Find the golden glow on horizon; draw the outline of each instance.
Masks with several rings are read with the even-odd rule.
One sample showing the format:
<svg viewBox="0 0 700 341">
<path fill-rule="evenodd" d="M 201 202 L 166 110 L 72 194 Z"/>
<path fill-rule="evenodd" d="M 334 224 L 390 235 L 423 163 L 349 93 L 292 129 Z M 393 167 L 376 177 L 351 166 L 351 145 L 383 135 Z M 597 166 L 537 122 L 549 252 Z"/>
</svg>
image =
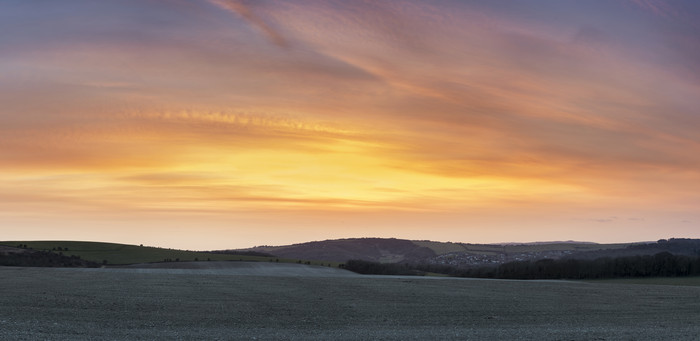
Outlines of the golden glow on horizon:
<svg viewBox="0 0 700 341">
<path fill-rule="evenodd" d="M 551 183 L 541 179 L 522 179 L 488 175 L 489 170 L 475 167 L 471 170 L 476 176 L 457 176 L 423 171 L 412 162 L 393 159 L 390 152 L 401 148 L 380 140 L 362 140 L 368 136 L 355 134 L 346 129 L 333 129 L 316 124 L 297 123 L 289 118 L 278 120 L 253 115 L 236 116 L 190 113 L 147 115 L 148 119 L 157 118 L 162 125 L 169 121 L 181 123 L 223 123 L 243 131 L 234 139 L 251 140 L 242 146 L 215 137 L 189 136 L 181 131 L 170 136 L 142 134 L 127 137 L 117 132 L 112 136 L 103 131 L 100 136 L 85 134 L 86 142 L 123 141 L 115 150 L 132 150 L 132 143 L 157 145 L 154 158 L 143 164 L 128 157 L 120 158 L 121 152 L 109 157 L 107 167 L 81 169 L 69 159 L 65 172 L 56 174 L 57 165 L 46 173 L 34 168 L 29 175 L 23 167 L 16 173 L 5 172 L 6 183 L 20 184 L 15 193 L 27 192 L 44 193 L 47 198 L 62 193 L 62 201 L 67 204 L 92 202 L 107 209 L 111 206 L 131 209 L 200 210 L 224 211 L 234 209 L 272 207 L 276 209 L 307 207 L 322 210 L 339 208 L 361 210 L 440 210 L 467 205 L 479 206 L 501 204 L 511 196 L 533 199 L 550 195 L 585 192 L 570 185 Z M 284 141 L 290 139 L 293 143 L 269 143 L 278 138 Z M 166 146 L 164 141 L 180 141 L 177 146 Z M 258 134 L 271 134 L 258 144 Z M 162 155 L 165 162 L 160 166 L 156 155 Z M 440 198 L 450 197 L 448 202 Z"/>
</svg>

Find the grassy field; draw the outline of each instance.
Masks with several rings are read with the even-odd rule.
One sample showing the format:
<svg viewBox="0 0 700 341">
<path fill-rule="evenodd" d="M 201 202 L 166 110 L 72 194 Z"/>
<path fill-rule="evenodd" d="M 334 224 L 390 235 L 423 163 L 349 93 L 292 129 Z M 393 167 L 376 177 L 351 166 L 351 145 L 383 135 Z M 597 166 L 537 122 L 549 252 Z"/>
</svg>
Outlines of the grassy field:
<svg viewBox="0 0 700 341">
<path fill-rule="evenodd" d="M 651 278 L 622 278 L 614 279 L 592 280 L 587 282 L 594 283 L 623 284 L 655 285 L 687 286 L 700 286 L 700 277 L 653 277 Z"/>
<path fill-rule="evenodd" d="M 83 259 L 101 263 L 107 261 L 107 265 L 116 265 L 155 262 L 162 262 L 167 259 L 173 261 L 187 261 L 204 260 L 221 261 L 225 260 L 236 261 L 276 261 L 290 263 L 295 263 L 299 261 L 295 259 L 274 258 L 254 256 L 219 254 L 143 246 L 111 243 L 70 241 L 2 241 L 0 245 L 16 247 L 21 244 L 35 250 L 40 250 L 60 252 L 68 256 L 74 255 L 79 256 Z M 309 264 L 328 265 L 330 262 L 311 262 Z M 337 263 L 331 263 L 332 266 L 337 266 Z"/>
<path fill-rule="evenodd" d="M 357 276 L 341 277 L 271 276 L 243 276 L 209 273 L 131 272 L 127 269 L 18 268 L 0 267 L 0 306 L 7 308 L 0 310 L 0 339 L 24 340 L 47 339 L 56 340 L 171 339 L 316 340 L 429 340 L 697 340 L 700 331 L 700 287 L 638 285 L 552 281 L 516 281 Z"/>
</svg>

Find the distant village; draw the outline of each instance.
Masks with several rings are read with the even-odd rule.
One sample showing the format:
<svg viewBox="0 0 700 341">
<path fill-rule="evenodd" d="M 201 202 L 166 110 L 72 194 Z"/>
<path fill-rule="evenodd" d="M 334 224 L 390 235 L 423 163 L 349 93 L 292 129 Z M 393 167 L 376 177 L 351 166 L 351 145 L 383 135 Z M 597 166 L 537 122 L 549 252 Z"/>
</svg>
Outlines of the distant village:
<svg viewBox="0 0 700 341">
<path fill-rule="evenodd" d="M 483 254 L 457 253 L 450 253 L 436 256 L 428 260 L 428 264 L 447 265 L 458 267 L 485 266 L 492 265 L 498 265 L 515 261 L 526 261 L 544 259 L 558 259 L 567 256 L 572 255 L 574 251 L 568 250 L 553 250 L 549 251 L 524 252 L 514 253 L 500 253 L 489 255 Z"/>
</svg>

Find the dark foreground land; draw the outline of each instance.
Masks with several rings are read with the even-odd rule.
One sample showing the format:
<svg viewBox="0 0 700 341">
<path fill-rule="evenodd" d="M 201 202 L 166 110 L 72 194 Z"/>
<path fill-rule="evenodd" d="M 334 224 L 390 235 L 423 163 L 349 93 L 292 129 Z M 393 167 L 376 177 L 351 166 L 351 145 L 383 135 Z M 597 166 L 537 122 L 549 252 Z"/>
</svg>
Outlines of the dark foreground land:
<svg viewBox="0 0 700 341">
<path fill-rule="evenodd" d="M 97 340 L 205 339 L 210 340 L 248 339 L 389 340 L 420 339 L 629 340 L 697 340 L 700 336 L 700 286 L 686 286 L 594 283 L 554 281 L 522 281 L 360 276 L 323 271 L 316 274 L 307 267 L 297 275 L 289 269 L 284 275 L 260 276 L 250 271 L 243 275 L 219 265 L 221 272 L 214 269 L 97 269 L 0 267 L 0 340 Z"/>
</svg>

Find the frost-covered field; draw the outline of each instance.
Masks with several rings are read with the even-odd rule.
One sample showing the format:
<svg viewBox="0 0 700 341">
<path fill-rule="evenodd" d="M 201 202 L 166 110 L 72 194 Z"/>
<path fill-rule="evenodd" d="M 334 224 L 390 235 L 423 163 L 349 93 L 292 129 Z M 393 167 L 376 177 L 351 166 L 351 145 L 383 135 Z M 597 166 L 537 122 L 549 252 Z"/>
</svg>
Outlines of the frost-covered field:
<svg viewBox="0 0 700 341">
<path fill-rule="evenodd" d="M 0 267 L 0 339 L 14 340 L 177 339 L 323 339 L 422 339 L 630 340 L 697 340 L 700 336 L 700 287 L 685 286 L 637 285 L 546 281 L 542 282 L 358 276 L 329 269 L 287 265 L 274 271 L 276 264 L 234 265 L 249 272 L 235 272 L 230 266 L 210 264 L 204 267 L 182 265 L 180 269 L 73 269 Z"/>
</svg>

